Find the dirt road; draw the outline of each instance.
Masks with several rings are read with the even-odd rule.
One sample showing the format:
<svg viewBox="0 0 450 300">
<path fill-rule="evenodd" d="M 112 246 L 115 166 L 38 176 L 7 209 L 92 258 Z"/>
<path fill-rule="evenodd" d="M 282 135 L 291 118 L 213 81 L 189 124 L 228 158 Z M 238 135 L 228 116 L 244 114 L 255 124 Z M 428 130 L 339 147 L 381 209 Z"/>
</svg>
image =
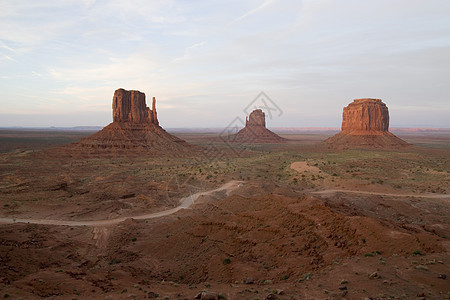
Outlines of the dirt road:
<svg viewBox="0 0 450 300">
<path fill-rule="evenodd" d="M 426 198 L 430 198 L 443 199 L 450 198 L 450 195 L 444 194 L 404 194 L 382 193 L 378 192 L 362 191 L 351 190 L 335 189 L 325 189 L 327 190 L 316 191 L 310 192 L 313 194 L 328 195 L 338 193 L 349 193 L 358 194 L 379 195 L 383 196 L 402 197 L 411 197 Z"/>
<path fill-rule="evenodd" d="M 401 194 L 387 193 L 364 191 L 353 190 L 335 189 L 325 189 L 325 190 L 309 192 L 312 194 L 323 195 L 330 195 L 338 193 L 347 193 L 358 194 L 377 195 L 384 196 L 401 197 L 411 197 L 426 198 L 445 199 L 450 198 L 450 195 L 444 194 Z M 308 161 L 299 161 L 291 164 L 290 168 L 300 173 L 307 173 L 318 174 L 322 171 L 317 167 L 308 165 Z M 324 172 L 322 176 L 327 176 Z"/>
<path fill-rule="evenodd" d="M 123 217 L 112 219 L 101 220 L 81 221 L 60 220 L 40 219 L 30 219 L 8 218 L 0 217 L 0 224 L 25 223 L 36 224 L 51 225 L 74 226 L 104 226 L 113 225 L 124 221 L 129 218 L 136 219 L 147 219 L 156 218 L 173 214 L 182 209 L 186 209 L 193 205 L 200 196 L 205 196 L 217 192 L 225 190 L 228 195 L 233 190 L 239 187 L 240 181 L 231 181 L 216 189 L 197 193 L 180 199 L 180 205 L 175 208 L 159 212 L 141 215 Z"/>
</svg>

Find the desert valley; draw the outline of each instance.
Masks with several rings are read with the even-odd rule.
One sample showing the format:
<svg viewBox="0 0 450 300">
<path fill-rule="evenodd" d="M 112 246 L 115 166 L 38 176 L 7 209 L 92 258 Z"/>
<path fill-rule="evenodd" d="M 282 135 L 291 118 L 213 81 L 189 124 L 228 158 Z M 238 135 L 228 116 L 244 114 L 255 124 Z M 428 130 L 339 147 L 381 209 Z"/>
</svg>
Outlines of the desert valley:
<svg viewBox="0 0 450 300">
<path fill-rule="evenodd" d="M 0 129 L 0 297 L 14 299 L 268 299 L 448 299 L 450 267 L 450 132 L 446 130 L 396 130 L 394 135 L 389 129 L 390 116 L 386 105 L 381 99 L 356 99 L 343 109 L 342 131 L 268 130 L 269 121 L 263 109 L 255 108 L 247 117 L 245 126 L 235 133 L 220 130 L 192 131 L 167 131 L 160 126 L 155 97 L 150 110 L 143 92 L 117 89 L 113 97 L 113 122 L 98 132 L 82 131 Z"/>
</svg>

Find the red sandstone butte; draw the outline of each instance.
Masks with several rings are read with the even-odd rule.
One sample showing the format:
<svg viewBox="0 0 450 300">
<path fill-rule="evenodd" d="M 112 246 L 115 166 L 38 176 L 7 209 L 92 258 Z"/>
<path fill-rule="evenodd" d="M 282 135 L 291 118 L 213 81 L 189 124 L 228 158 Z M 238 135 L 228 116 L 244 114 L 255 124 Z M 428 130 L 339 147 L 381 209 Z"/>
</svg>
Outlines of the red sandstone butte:
<svg viewBox="0 0 450 300">
<path fill-rule="evenodd" d="M 119 89 L 115 91 L 113 98 L 113 121 L 116 122 L 147 123 L 158 125 L 159 123 L 157 119 L 156 108 L 156 100 L 153 96 L 152 108 L 151 111 L 146 105 L 145 94 L 139 91 L 134 91 L 136 90 L 128 91 L 123 89 Z"/>
<path fill-rule="evenodd" d="M 233 142 L 246 143 L 284 143 L 288 140 L 279 136 L 266 128 L 265 113 L 260 109 L 255 109 L 246 119 L 246 126 L 242 129 L 232 138 Z"/>
<path fill-rule="evenodd" d="M 146 106 L 146 99 L 145 94 L 139 91 L 131 90 L 117 89 L 114 94 L 112 103 L 113 117 L 113 122 L 98 132 L 93 135 L 68 146 L 66 150 L 73 150 L 91 155 L 100 154 L 123 154 L 132 155 L 134 154 L 170 156 L 184 156 L 193 151 L 195 147 L 176 137 L 166 132 L 159 124 L 156 108 L 156 99 L 153 97 L 152 110 Z"/>
<path fill-rule="evenodd" d="M 378 131 L 387 132 L 389 128 L 389 114 L 387 106 L 379 99 L 374 99 L 366 98 L 364 99 L 357 99 L 344 108 L 343 112 L 342 131 L 353 131 L 357 130 L 366 131 Z"/>
<path fill-rule="evenodd" d="M 342 131 L 324 142 L 330 147 L 343 149 L 352 148 L 400 148 L 410 145 L 389 132 L 389 114 L 387 106 L 379 99 L 364 98 L 362 99 L 356 99 L 343 109 Z"/>
</svg>

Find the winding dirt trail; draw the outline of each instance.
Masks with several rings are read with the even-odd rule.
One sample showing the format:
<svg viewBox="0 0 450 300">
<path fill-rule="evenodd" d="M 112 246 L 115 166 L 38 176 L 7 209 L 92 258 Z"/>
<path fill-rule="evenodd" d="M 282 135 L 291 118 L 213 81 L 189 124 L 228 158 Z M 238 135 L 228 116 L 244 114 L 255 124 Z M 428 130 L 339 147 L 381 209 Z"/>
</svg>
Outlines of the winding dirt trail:
<svg viewBox="0 0 450 300">
<path fill-rule="evenodd" d="M 333 189 L 328 189 L 324 190 L 318 191 L 309 192 L 313 194 L 327 195 L 339 193 L 347 193 L 360 194 L 379 195 L 383 196 L 404 197 L 411 197 L 426 198 L 430 198 L 443 199 L 450 198 L 450 195 L 446 194 L 403 194 L 383 193 L 379 192 L 361 191 L 353 190 Z"/>
<path fill-rule="evenodd" d="M 180 199 L 180 205 L 172 209 L 159 212 L 133 216 L 121 217 L 113 219 L 100 220 L 82 221 L 59 220 L 43 219 L 32 219 L 10 218 L 0 217 L 0 224 L 24 223 L 48 225 L 75 226 L 107 226 L 117 224 L 131 218 L 140 220 L 156 218 L 173 214 L 182 209 L 186 209 L 193 205 L 200 196 L 205 196 L 217 192 L 225 190 L 227 195 L 233 190 L 239 187 L 239 183 L 243 181 L 231 181 L 226 183 L 220 187 L 212 190 L 196 193 Z"/>
</svg>

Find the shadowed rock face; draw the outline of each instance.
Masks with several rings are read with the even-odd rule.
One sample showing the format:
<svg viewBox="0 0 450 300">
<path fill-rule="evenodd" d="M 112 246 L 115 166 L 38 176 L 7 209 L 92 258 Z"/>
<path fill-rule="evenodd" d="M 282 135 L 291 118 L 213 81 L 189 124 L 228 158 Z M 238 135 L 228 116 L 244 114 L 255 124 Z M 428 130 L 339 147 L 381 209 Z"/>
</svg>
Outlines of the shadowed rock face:
<svg viewBox="0 0 450 300">
<path fill-rule="evenodd" d="M 158 125 L 159 123 L 157 119 L 156 107 L 155 106 L 156 100 L 157 99 L 153 98 L 152 109 L 151 111 L 146 105 L 145 94 L 141 92 L 133 90 L 129 91 L 122 89 L 119 89 L 114 92 L 112 108 L 113 110 L 113 122 L 118 122 L 148 123 Z"/>
<path fill-rule="evenodd" d="M 363 99 L 357 99 L 344 108 L 343 112 L 342 131 L 351 131 L 355 130 L 362 131 L 388 131 L 389 127 L 389 114 L 387 106 L 379 99 L 374 99 L 367 98 Z"/>
<path fill-rule="evenodd" d="M 344 108 L 343 112 L 342 131 L 334 136 L 327 139 L 325 142 L 329 147 L 338 149 L 359 148 L 365 148 L 369 149 L 374 148 L 383 149 L 400 148 L 410 145 L 389 132 L 389 114 L 387 106 L 379 99 L 363 98 L 365 99 L 357 99 Z"/>
</svg>

